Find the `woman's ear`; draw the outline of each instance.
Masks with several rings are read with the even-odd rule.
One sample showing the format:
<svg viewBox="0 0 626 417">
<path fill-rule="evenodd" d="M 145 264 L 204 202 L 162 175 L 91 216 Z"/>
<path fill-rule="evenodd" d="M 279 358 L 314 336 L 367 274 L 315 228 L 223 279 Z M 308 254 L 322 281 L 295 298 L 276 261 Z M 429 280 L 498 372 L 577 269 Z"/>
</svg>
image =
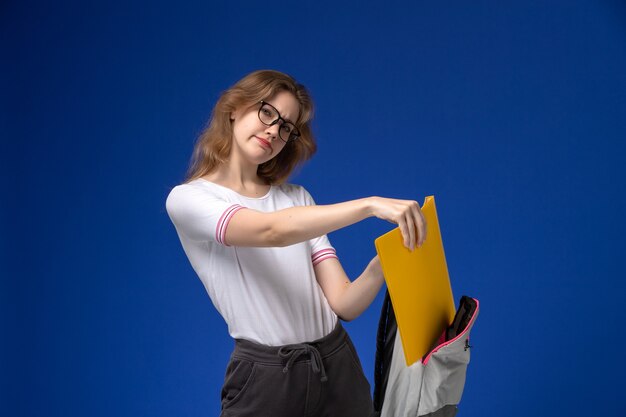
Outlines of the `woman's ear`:
<svg viewBox="0 0 626 417">
<path fill-rule="evenodd" d="M 233 121 L 238 117 L 238 113 L 237 110 L 230 112 L 230 120 Z"/>
</svg>

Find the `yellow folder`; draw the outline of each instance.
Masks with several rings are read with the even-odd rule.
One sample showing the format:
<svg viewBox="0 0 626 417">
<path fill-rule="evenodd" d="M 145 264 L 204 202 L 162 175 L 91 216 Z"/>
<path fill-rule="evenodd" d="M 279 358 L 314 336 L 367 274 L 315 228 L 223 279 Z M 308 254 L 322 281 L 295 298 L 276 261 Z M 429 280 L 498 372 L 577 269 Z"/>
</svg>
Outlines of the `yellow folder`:
<svg viewBox="0 0 626 417">
<path fill-rule="evenodd" d="M 432 349 L 444 330 L 452 323 L 456 311 L 438 222 L 434 196 L 427 196 L 421 210 L 426 219 L 427 227 L 426 239 L 423 245 L 412 252 L 403 245 L 403 241 L 399 227 L 375 239 L 375 243 L 395 314 L 405 356 L 407 367 L 416 362 Z"/>
</svg>

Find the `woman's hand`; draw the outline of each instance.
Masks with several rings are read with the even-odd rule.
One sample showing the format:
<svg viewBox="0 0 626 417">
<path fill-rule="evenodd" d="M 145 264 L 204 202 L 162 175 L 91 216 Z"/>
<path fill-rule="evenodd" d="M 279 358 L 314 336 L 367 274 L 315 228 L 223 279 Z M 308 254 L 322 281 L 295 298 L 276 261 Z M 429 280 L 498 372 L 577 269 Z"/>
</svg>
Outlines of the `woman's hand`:
<svg viewBox="0 0 626 417">
<path fill-rule="evenodd" d="M 413 251 L 416 246 L 420 248 L 426 238 L 426 220 L 422 213 L 419 205 L 416 201 L 392 199 L 380 197 L 370 197 L 370 207 L 374 216 L 398 225 L 404 240 L 404 246 Z"/>
</svg>

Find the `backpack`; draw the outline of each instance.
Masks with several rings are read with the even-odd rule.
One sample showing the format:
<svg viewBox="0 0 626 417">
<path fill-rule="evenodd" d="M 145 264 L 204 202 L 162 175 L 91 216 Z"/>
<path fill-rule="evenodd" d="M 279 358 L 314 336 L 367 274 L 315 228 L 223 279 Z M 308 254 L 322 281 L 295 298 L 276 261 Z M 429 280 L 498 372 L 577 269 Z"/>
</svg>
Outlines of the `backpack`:
<svg viewBox="0 0 626 417">
<path fill-rule="evenodd" d="M 470 357 L 470 331 L 479 313 L 479 301 L 466 295 L 461 298 L 453 323 L 442 332 L 441 336 L 432 349 L 418 361 L 407 367 L 390 296 L 387 290 L 378 326 L 375 365 L 374 413 L 371 417 L 455 417 L 465 384 L 467 367 Z"/>
</svg>

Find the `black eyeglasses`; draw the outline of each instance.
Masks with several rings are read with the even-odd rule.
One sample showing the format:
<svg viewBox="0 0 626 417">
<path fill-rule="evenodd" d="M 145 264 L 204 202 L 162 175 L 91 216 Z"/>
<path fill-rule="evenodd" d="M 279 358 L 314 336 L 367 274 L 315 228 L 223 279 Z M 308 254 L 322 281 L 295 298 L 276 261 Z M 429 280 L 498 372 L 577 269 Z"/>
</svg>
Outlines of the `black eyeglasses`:
<svg viewBox="0 0 626 417">
<path fill-rule="evenodd" d="M 280 139 L 286 142 L 296 140 L 301 134 L 294 124 L 283 119 L 277 109 L 269 103 L 262 101 L 260 101 L 261 106 L 258 113 L 259 120 L 267 126 L 272 126 L 280 121 L 279 134 Z"/>
</svg>

